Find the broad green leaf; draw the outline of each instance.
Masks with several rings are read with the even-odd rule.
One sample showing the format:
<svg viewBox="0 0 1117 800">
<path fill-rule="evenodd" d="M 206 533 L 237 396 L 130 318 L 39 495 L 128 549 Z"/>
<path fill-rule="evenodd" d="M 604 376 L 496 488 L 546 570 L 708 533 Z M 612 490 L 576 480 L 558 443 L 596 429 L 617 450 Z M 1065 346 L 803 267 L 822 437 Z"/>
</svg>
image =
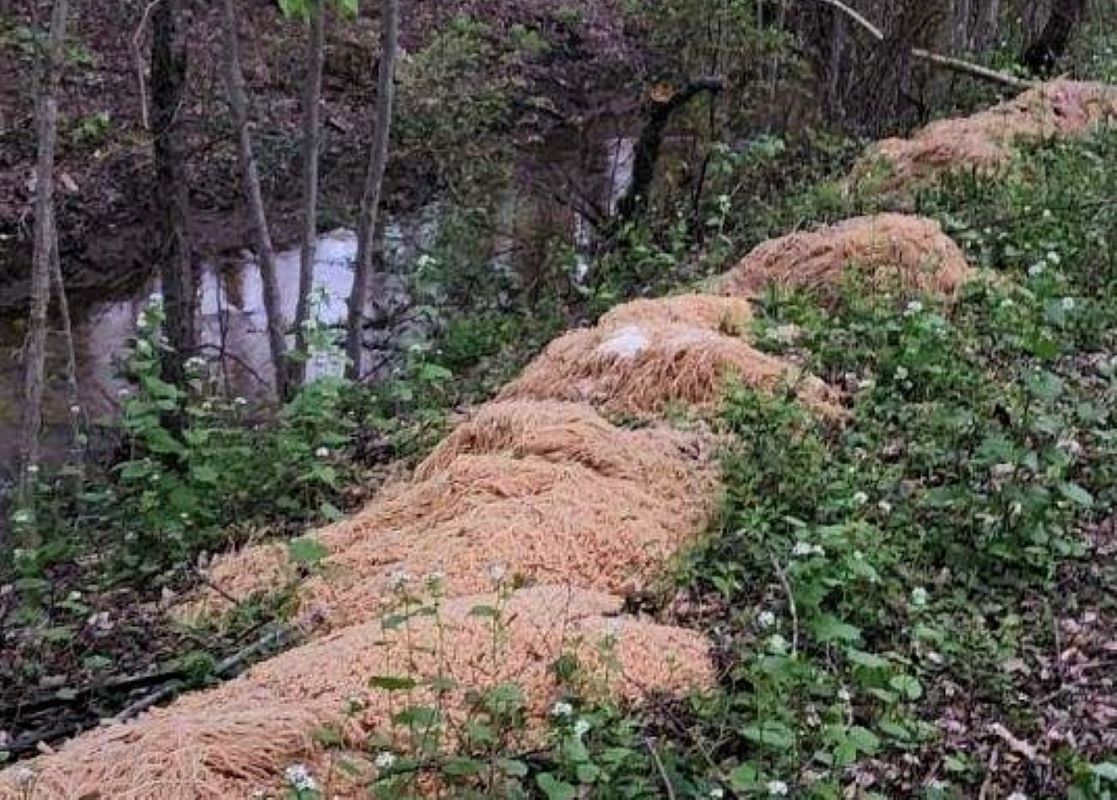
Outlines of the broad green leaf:
<svg viewBox="0 0 1117 800">
<path fill-rule="evenodd" d="M 859 641 L 861 637 L 860 629 L 841 620 L 831 615 L 825 615 L 815 620 L 811 627 L 813 633 L 821 642 L 829 642 L 840 641 L 851 643 Z"/>
<path fill-rule="evenodd" d="M 536 783 L 549 800 L 573 800 L 577 795 L 577 791 L 574 786 L 559 779 L 549 773 L 540 773 L 536 778 Z"/>
<path fill-rule="evenodd" d="M 881 669 L 889 666 L 890 662 L 886 659 L 875 654 L 851 648 L 847 652 L 847 657 L 853 664 L 871 669 Z"/>
<path fill-rule="evenodd" d="M 486 766 L 478 760 L 466 757 L 452 757 L 442 767 L 442 772 L 446 775 L 457 777 L 464 777 L 480 774 Z"/>
<path fill-rule="evenodd" d="M 742 730 L 742 734 L 751 741 L 778 749 L 789 749 L 794 743 L 794 734 L 788 726 L 781 722 L 774 720 L 769 720 L 756 725 L 747 726 Z"/>
<path fill-rule="evenodd" d="M 1059 490 L 1064 497 L 1081 506 L 1086 507 L 1092 507 L 1094 500 L 1093 496 L 1081 486 L 1075 483 L 1068 482 L 1060 485 Z"/>
<path fill-rule="evenodd" d="M 759 778 L 759 773 L 756 767 L 752 764 L 746 763 L 738 766 L 731 771 L 728 776 L 730 785 L 735 791 L 742 792 L 746 792 L 754 790 L 758 786 Z"/>
<path fill-rule="evenodd" d="M 906 675 L 899 675 L 890 679 L 889 685 L 898 692 L 910 700 L 918 700 L 922 695 L 922 687 L 920 683 L 916 678 Z"/>
<path fill-rule="evenodd" d="M 291 540 L 287 545 L 288 557 L 293 563 L 304 566 L 314 566 L 320 563 L 330 553 L 329 549 L 313 537 L 308 536 Z"/>
<path fill-rule="evenodd" d="M 410 677 L 400 676 L 374 676 L 369 681 L 370 687 L 375 688 L 382 689 L 390 692 L 395 691 L 404 691 L 413 689 L 416 685 L 416 681 Z"/>
</svg>

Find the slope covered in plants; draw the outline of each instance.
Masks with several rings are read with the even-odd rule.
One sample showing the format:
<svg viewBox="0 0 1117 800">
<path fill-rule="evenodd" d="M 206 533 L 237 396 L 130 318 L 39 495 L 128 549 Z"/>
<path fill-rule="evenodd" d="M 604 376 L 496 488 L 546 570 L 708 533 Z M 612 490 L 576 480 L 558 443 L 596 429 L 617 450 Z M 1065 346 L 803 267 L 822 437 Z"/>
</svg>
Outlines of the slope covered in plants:
<svg viewBox="0 0 1117 800">
<path fill-rule="evenodd" d="M 1083 142 L 1040 142 L 983 177 L 966 165 L 913 196 L 919 212 L 940 222 L 963 250 L 944 242 L 932 223 L 882 216 L 825 229 L 806 248 L 769 246 L 793 259 L 775 274 L 769 257 L 747 259 L 720 286 L 743 286 L 755 309 L 709 298 L 645 302 L 608 314 L 596 328 L 566 335 L 431 457 L 414 478 L 299 548 L 234 555 L 222 565 L 249 592 L 269 585 L 265 562 L 292 592 L 312 640 L 215 689 L 193 694 L 128 724 L 84 735 L 54 754 L 0 773 L 0 796 L 232 796 L 254 791 L 299 797 L 421 794 L 572 797 L 863 796 L 1108 796 L 1114 777 L 1113 633 L 1113 516 L 1117 383 L 1114 236 L 1117 135 L 1080 129 Z M 794 269 L 820 251 L 837 254 L 826 269 Z M 908 256 L 907 234 L 928 245 L 925 259 Z"/>
</svg>

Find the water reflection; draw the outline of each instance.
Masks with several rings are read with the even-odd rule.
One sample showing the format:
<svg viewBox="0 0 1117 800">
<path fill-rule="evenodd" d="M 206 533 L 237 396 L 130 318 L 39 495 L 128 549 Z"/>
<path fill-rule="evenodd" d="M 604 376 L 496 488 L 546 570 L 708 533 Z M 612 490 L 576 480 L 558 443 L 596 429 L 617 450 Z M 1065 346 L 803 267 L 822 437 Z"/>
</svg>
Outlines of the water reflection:
<svg viewBox="0 0 1117 800">
<path fill-rule="evenodd" d="M 545 261 L 557 235 L 569 242 L 575 254 L 575 280 L 584 281 L 590 269 L 593 240 L 593 222 L 579 211 L 584 205 L 611 213 L 631 182 L 634 139 L 618 136 L 552 142 L 526 170 L 524 185 L 493 200 L 502 221 L 487 237 L 488 268 L 528 281 L 534 260 Z M 198 277 L 199 305 L 198 333 L 203 356 L 215 365 L 225 394 L 262 402 L 270 401 L 273 378 L 259 272 L 251 252 L 222 262 L 203 264 Z M 126 384 L 118 376 L 139 315 L 159 287 L 156 278 L 150 278 L 130 294 L 74 308 L 74 333 L 81 406 L 95 425 L 108 423 L 116 416 Z M 372 276 L 367 314 L 372 320 L 396 320 L 397 312 L 408 304 L 406 268 L 436 243 L 446 210 L 435 202 L 408 219 L 390 220 L 385 228 L 381 270 Z M 341 327 L 345 321 L 357 240 L 352 230 L 337 230 L 321 236 L 317 244 L 312 312 L 319 325 Z M 16 464 L 22 388 L 21 346 L 25 331 L 24 314 L 16 312 L 0 321 L 0 478 L 13 474 Z M 70 401 L 59 365 L 64 364 L 61 337 L 53 333 L 48 339 L 48 376 L 44 412 L 44 459 L 60 461 L 70 448 Z M 284 318 L 293 321 L 299 280 L 299 252 L 297 248 L 278 253 L 276 267 Z M 425 333 L 421 323 L 395 321 L 369 330 L 365 347 L 380 351 Z M 340 372 L 344 366 L 337 352 L 316 353 L 308 365 L 307 380 Z M 555 193 L 555 184 L 565 185 L 563 192 Z"/>
</svg>

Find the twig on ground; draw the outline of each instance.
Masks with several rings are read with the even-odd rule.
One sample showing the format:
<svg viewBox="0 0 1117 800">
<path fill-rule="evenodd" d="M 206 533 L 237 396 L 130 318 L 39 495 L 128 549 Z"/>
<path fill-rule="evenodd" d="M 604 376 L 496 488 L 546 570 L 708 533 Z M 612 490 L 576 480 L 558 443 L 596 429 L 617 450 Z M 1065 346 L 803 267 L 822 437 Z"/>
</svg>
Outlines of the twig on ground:
<svg viewBox="0 0 1117 800">
<path fill-rule="evenodd" d="M 998 722 L 990 726 L 990 732 L 997 736 L 1014 752 L 1035 764 L 1043 764 L 1048 763 L 1047 758 L 1038 752 L 1034 746 L 1018 738 L 1002 724 Z"/>
<path fill-rule="evenodd" d="M 284 644 L 295 631 L 289 626 L 283 625 L 277 627 L 254 642 L 218 663 L 214 669 L 214 675 L 224 676 L 237 669 L 255 655 L 274 646 Z M 185 682 L 176 680 L 165 685 L 156 691 L 128 706 L 109 720 L 107 724 L 114 724 L 131 719 L 143 711 L 174 695 L 185 686 Z"/>
<path fill-rule="evenodd" d="M 645 738 L 644 742 L 651 756 L 664 785 L 667 796 L 669 800 L 676 800 L 676 794 L 664 765 L 657 751 L 653 742 L 650 738 Z"/>
<path fill-rule="evenodd" d="M 999 749 L 994 747 L 986 768 L 986 774 L 979 791 L 977 800 L 986 800 L 990 789 L 992 785 L 999 756 Z"/>
<path fill-rule="evenodd" d="M 783 570 L 775 556 L 772 556 L 772 563 L 777 576 L 782 587 L 786 595 L 792 620 L 792 653 L 793 657 L 797 657 L 799 638 L 799 624 L 797 608 L 792 590 Z"/>
</svg>

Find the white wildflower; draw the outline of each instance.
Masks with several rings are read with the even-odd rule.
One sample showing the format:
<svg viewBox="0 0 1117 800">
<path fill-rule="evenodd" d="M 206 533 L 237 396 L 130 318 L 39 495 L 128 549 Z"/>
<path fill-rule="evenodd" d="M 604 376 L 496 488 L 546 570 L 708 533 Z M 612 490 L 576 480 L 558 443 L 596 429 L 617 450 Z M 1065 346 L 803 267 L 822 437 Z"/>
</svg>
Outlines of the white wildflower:
<svg viewBox="0 0 1117 800">
<path fill-rule="evenodd" d="M 1046 255 L 1047 260 L 1053 264 L 1059 264 L 1061 260 L 1060 255 L 1055 251 L 1049 251 Z"/>
<path fill-rule="evenodd" d="M 789 346 L 794 344 L 801 337 L 801 330 L 798 325 L 790 324 L 785 324 L 770 329 L 769 333 L 772 339 L 778 342 Z"/>
<path fill-rule="evenodd" d="M 785 638 L 779 634 L 775 634 L 768 639 L 767 645 L 770 652 L 778 654 L 785 654 L 789 648 L 789 644 Z"/>
<path fill-rule="evenodd" d="M 1037 262 L 1028 267 L 1028 275 L 1032 277 L 1037 277 L 1043 274 L 1045 270 L 1045 264 L 1041 262 Z"/>
<path fill-rule="evenodd" d="M 786 782 L 778 780 L 773 780 L 766 783 L 767 793 L 771 796 L 787 796 L 789 792 L 789 788 Z"/>
<path fill-rule="evenodd" d="M 1063 309 L 1067 311 L 1071 311 L 1075 309 L 1076 305 L 1076 300 L 1072 297 L 1064 297 L 1061 301 L 1061 305 Z"/>
<path fill-rule="evenodd" d="M 26 467 L 26 472 L 30 474 L 34 474 L 38 473 L 40 469 L 37 464 L 31 464 Z"/>
<path fill-rule="evenodd" d="M 551 716 L 558 718 L 563 718 L 570 717 L 573 713 L 573 706 L 569 703 L 564 701 L 560 701 L 555 703 L 551 710 Z"/>
<path fill-rule="evenodd" d="M 896 379 L 901 380 L 906 380 L 909 376 L 909 372 L 906 367 L 902 366 L 897 367 L 895 371 L 895 375 Z"/>
<path fill-rule="evenodd" d="M 1053 215 L 1050 209 L 1045 208 L 1042 213 L 1043 219 L 1050 219 Z"/>
<path fill-rule="evenodd" d="M 580 738 L 586 734 L 591 729 L 591 725 L 589 721 L 583 718 L 579 718 L 575 723 L 573 727 L 573 732 L 576 737 Z"/>
<path fill-rule="evenodd" d="M 383 770 L 390 769 L 396 762 L 396 756 L 392 753 L 388 751 L 381 751 L 376 757 L 374 763 L 377 769 Z"/>
<path fill-rule="evenodd" d="M 315 457 L 320 459 L 324 459 L 328 458 L 330 454 L 330 450 L 326 446 L 322 446 L 317 448 L 315 452 Z"/>
<path fill-rule="evenodd" d="M 923 304 L 917 300 L 912 300 L 907 305 L 904 312 L 905 316 L 910 316 L 918 314 L 923 311 Z"/>
<path fill-rule="evenodd" d="M 993 465 L 990 469 L 991 474 L 993 478 L 998 479 L 1005 478 L 1015 473 L 1016 467 L 1014 464 L 1001 462 Z"/>
<path fill-rule="evenodd" d="M 247 405 L 247 400 L 242 396 L 236 396 L 233 401 L 234 405 L 243 406 Z"/>
<path fill-rule="evenodd" d="M 761 628 L 770 628 L 775 624 L 776 620 L 774 613 L 768 610 L 765 610 L 760 613 L 757 618 L 757 625 Z"/>
<path fill-rule="evenodd" d="M 724 797 L 724 790 L 720 787 L 714 786 L 710 791 L 708 796 L 714 800 L 719 800 Z"/>
<path fill-rule="evenodd" d="M 74 404 L 69 407 L 69 412 L 73 415 L 77 415 L 81 413 L 81 409 L 80 405 Z"/>
<path fill-rule="evenodd" d="M 922 587 L 915 587 L 911 593 L 911 600 L 913 605 L 917 607 L 921 607 L 926 605 L 928 601 L 928 593 L 926 589 Z"/>
<path fill-rule="evenodd" d="M 411 575 L 407 572 L 403 570 L 397 570 L 389 575 L 389 584 L 392 589 L 397 591 L 405 587 L 411 580 Z"/>
<path fill-rule="evenodd" d="M 503 582 L 506 576 L 506 569 L 504 565 L 500 563 L 492 563 L 488 569 L 488 575 L 493 584 L 499 584 Z"/>
<path fill-rule="evenodd" d="M 853 495 L 852 499 L 855 505 L 864 505 L 868 502 L 869 498 L 868 494 L 862 491 L 858 491 Z"/>
<path fill-rule="evenodd" d="M 852 699 L 852 695 L 847 688 L 843 686 L 839 690 L 837 695 L 840 700 L 845 703 L 849 703 Z"/>
<path fill-rule="evenodd" d="M 317 789 L 317 783 L 305 765 L 301 764 L 295 764 L 288 767 L 285 771 L 285 776 L 289 784 L 298 791 L 313 791 Z"/>
<path fill-rule="evenodd" d="M 792 555 L 795 557 L 807 557 L 818 554 L 819 555 L 823 554 L 824 552 L 821 546 L 798 540 L 792 549 Z"/>
<path fill-rule="evenodd" d="M 1000 303 L 1000 307 L 1003 309 L 1007 309 L 1015 306 L 1015 302 L 1010 298 L 1003 298 Z"/>
<path fill-rule="evenodd" d="M 891 503 L 885 500 L 881 500 L 877 505 L 878 509 L 886 515 L 892 513 L 893 507 Z"/>
</svg>

